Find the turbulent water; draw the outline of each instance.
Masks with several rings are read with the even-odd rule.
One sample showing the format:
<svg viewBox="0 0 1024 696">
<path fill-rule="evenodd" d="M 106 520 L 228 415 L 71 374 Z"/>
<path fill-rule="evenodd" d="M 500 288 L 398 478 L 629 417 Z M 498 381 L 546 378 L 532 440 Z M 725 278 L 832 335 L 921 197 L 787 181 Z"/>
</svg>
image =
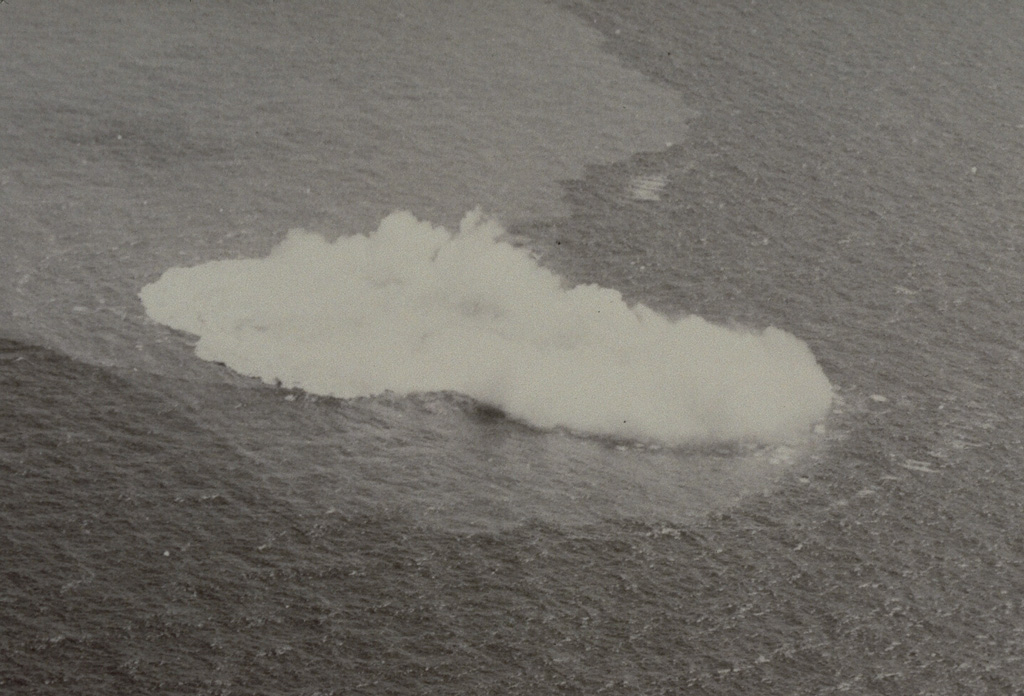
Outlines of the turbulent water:
<svg viewBox="0 0 1024 696">
<path fill-rule="evenodd" d="M 693 693 L 1010 693 L 1024 688 L 1022 366 L 1024 178 L 1024 11 L 1012 4 L 900 6 L 725 2 L 702 8 L 651 2 L 611 8 L 598 3 L 8 3 L 0 5 L 0 568 L 0 689 L 5 693 Z"/>
</svg>

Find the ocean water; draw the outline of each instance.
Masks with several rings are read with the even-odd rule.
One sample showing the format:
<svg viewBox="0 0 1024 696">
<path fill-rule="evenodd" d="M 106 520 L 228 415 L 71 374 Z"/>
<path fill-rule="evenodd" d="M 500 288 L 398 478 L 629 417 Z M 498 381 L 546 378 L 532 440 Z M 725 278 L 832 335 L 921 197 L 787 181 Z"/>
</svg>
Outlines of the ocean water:
<svg viewBox="0 0 1024 696">
<path fill-rule="evenodd" d="M 568 1 L 555 3 L 5 3 L 0 6 L 0 438 L 0 685 L 5 693 L 602 693 L 645 694 L 1010 693 L 1024 688 L 1021 320 L 1024 142 L 1023 11 L 1010 3 L 917 6 L 726 2 L 700 8 L 641 2 L 619 7 Z M 222 314 L 226 273 L 180 272 L 194 295 L 174 308 L 210 303 L 199 324 L 175 332 L 143 302 L 168 269 L 234 269 L 273 254 L 295 227 L 322 245 L 370 234 L 396 209 L 451 230 L 477 205 L 506 231 L 483 246 L 504 257 L 448 314 L 426 313 L 471 346 L 478 335 L 524 336 L 541 311 L 508 329 L 492 322 L 529 302 L 494 280 L 513 267 L 591 292 L 619 317 L 644 309 L 674 327 L 697 315 L 732 337 L 787 336 L 768 404 L 814 403 L 795 437 L 719 429 L 697 439 L 578 422 L 562 416 L 580 403 L 620 414 L 615 390 L 577 398 L 551 378 L 539 401 L 558 416 L 548 420 L 466 377 L 423 390 L 384 384 L 350 392 L 315 385 L 337 356 L 338 333 L 294 370 L 281 356 L 294 356 L 313 260 L 291 267 L 285 287 L 303 287 L 299 302 L 281 302 L 265 276 L 242 285 L 241 312 Z M 349 308 L 384 307 L 355 321 L 392 317 L 358 345 L 417 317 L 361 293 Z M 579 335 L 623 335 L 619 324 L 573 312 L 551 315 Z M 816 388 L 793 386 L 797 354 L 828 382 L 827 414 Z M 724 351 L 717 343 L 691 368 L 720 385 Z M 215 338 L 261 331 L 272 340 L 203 347 L 209 325 Z M 384 287 L 409 285 L 388 246 Z M 697 400 L 719 422 L 751 399 L 742 392 L 717 411 Z M 527 375 L 538 362 L 516 356 L 505 375 Z M 417 375 L 464 344 L 444 341 Z M 284 346 L 253 369 L 253 348 Z"/>
</svg>

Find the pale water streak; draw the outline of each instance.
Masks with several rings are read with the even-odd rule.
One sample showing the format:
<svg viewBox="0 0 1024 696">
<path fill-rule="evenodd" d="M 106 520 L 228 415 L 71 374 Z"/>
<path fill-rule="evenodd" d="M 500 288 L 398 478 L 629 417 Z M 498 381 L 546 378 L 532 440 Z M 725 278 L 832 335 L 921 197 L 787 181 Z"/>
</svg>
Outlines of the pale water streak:
<svg viewBox="0 0 1024 696">
<path fill-rule="evenodd" d="M 614 161 L 681 140 L 692 112 L 672 92 L 631 71 L 601 49 L 601 36 L 574 17 L 541 2 L 390 2 L 320 3 L 300 2 L 247 5 L 180 3 L 8 3 L 1 24 L 0 118 L 7 133 L 0 143 L 0 220 L 6 239 L 0 270 L 3 320 L 46 344 L 91 361 L 166 370 L 166 361 L 147 347 L 155 337 L 142 325 L 136 291 L 171 265 L 265 252 L 290 228 L 299 226 L 337 236 L 364 232 L 396 208 L 451 226 L 476 205 L 507 223 L 563 213 L 559 181 L 580 176 L 586 164 Z"/>
</svg>

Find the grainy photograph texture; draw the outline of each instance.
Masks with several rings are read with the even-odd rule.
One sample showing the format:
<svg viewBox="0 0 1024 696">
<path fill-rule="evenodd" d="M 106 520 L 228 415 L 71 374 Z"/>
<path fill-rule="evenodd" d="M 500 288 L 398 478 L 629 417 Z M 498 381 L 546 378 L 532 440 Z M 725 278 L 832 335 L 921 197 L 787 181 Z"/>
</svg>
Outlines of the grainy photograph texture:
<svg viewBox="0 0 1024 696">
<path fill-rule="evenodd" d="M 0 1 L 0 691 L 4 694 L 282 694 L 999 695 L 1024 692 L 1024 8 L 1020 2 L 461 0 L 92 0 Z"/>
</svg>

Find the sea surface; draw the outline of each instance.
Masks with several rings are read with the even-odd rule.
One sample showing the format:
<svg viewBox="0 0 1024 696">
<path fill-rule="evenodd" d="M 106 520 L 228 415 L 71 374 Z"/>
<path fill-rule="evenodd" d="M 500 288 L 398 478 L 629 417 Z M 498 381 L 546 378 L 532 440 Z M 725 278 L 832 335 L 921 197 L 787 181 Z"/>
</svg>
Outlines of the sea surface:
<svg viewBox="0 0 1024 696">
<path fill-rule="evenodd" d="M 0 692 L 7 694 L 1006 694 L 1024 692 L 1024 98 L 1024 6 L 1011 2 L 853 3 L 479 2 L 8 2 L 0 4 Z M 806 344 L 834 390 L 830 411 L 801 438 L 783 443 L 742 439 L 674 443 L 537 425 L 453 390 L 340 398 L 245 375 L 195 354 L 196 338 L 149 318 L 138 294 L 172 268 L 267 256 L 297 227 L 332 240 L 371 232 L 396 209 L 452 230 L 475 207 L 507 228 L 506 241 L 571 286 L 602 286 L 669 318 L 697 317 L 748 332 L 777 327 Z"/>
</svg>

